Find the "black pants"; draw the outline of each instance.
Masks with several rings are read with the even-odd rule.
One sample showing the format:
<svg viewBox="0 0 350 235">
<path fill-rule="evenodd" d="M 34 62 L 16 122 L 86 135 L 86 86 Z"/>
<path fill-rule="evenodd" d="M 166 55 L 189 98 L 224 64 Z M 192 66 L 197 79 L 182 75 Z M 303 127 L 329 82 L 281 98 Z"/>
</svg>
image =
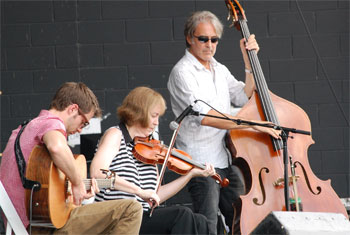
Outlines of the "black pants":
<svg viewBox="0 0 350 235">
<path fill-rule="evenodd" d="M 172 207 L 160 208 L 156 208 L 153 212 L 152 217 L 149 217 L 149 212 L 144 212 L 140 232 L 140 234 L 208 234 L 208 227 L 206 218 L 202 215 L 193 213 L 191 209 L 183 206 L 170 206 Z"/>
<path fill-rule="evenodd" d="M 235 166 L 231 166 L 227 168 L 221 169 L 216 168 L 216 172 L 223 178 L 228 178 L 230 182 L 229 187 L 222 188 L 212 177 L 200 177 L 192 178 L 188 185 L 189 191 L 191 195 L 194 209 L 195 212 L 205 215 L 208 221 L 209 234 L 213 235 L 217 235 L 217 221 L 219 208 L 225 217 L 225 221 L 227 226 L 232 230 L 233 218 L 235 223 L 234 229 L 236 234 L 239 228 L 240 202 L 239 196 L 245 193 L 244 181 L 239 169 Z M 233 206 L 239 210 L 234 218 L 234 211 Z"/>
</svg>

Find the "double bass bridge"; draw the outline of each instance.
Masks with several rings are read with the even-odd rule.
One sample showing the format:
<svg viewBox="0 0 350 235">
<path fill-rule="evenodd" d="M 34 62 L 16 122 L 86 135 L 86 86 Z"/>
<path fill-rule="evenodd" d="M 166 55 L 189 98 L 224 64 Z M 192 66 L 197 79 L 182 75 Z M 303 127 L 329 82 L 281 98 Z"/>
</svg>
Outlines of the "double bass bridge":
<svg viewBox="0 0 350 235">
<path fill-rule="evenodd" d="M 282 177 L 278 178 L 274 183 L 273 181 L 273 186 L 278 188 L 280 187 L 284 187 L 284 179 L 285 178 Z M 295 176 L 289 176 L 289 185 L 293 185 L 293 179 L 295 182 L 301 177 L 297 175 Z"/>
</svg>

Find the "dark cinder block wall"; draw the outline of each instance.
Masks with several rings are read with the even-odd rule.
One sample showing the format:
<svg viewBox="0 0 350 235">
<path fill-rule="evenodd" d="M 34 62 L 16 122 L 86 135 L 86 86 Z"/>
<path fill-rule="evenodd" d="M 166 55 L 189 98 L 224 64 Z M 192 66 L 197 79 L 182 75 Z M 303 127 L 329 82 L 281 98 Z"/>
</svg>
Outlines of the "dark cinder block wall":
<svg viewBox="0 0 350 235">
<path fill-rule="evenodd" d="M 145 85 L 153 88 L 164 94 L 169 108 L 160 121 L 160 134 L 167 144 L 172 133 L 168 127 L 169 122 L 174 119 L 166 86 L 171 67 L 184 55 L 185 47 L 183 28 L 186 17 L 195 10 L 209 10 L 218 15 L 225 25 L 225 31 L 218 47 L 216 58 L 227 66 L 239 80 L 244 79 L 244 70 L 239 47 L 240 32 L 233 28 L 229 28 L 226 20 L 227 12 L 224 0 L 206 1 L 86 1 L 74 0 L 69 1 L 47 0 L 43 1 L 1 1 L 1 153 L 5 147 L 6 142 L 11 133 L 22 121 L 37 115 L 42 108 L 47 108 L 55 90 L 65 81 L 81 81 L 87 84 L 96 94 L 105 113 L 113 113 L 102 123 L 103 131 L 118 122 L 114 112 L 127 93 L 135 87 Z M 349 197 L 349 21 L 349 4 L 347 0 L 316 1 L 298 0 L 302 14 L 317 50 L 316 54 L 304 25 L 295 0 L 255 1 L 240 1 L 247 15 L 250 31 L 255 34 L 261 48 L 259 56 L 269 88 L 274 93 L 298 105 L 306 111 L 311 121 L 315 144 L 310 147 L 308 156 L 310 164 L 315 174 L 322 179 L 331 179 L 334 188 L 340 197 Z M 317 53 L 322 57 L 321 62 L 317 57 Z"/>
</svg>

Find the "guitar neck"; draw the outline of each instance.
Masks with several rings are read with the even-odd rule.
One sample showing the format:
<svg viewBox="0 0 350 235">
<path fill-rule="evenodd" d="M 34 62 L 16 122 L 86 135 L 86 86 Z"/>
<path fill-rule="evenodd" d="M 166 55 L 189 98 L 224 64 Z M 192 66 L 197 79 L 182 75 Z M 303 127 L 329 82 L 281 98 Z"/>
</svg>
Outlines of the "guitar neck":
<svg viewBox="0 0 350 235">
<path fill-rule="evenodd" d="M 113 186 L 113 179 L 96 179 L 97 184 L 100 189 L 103 188 L 112 188 Z M 92 180 L 90 179 L 84 179 L 84 183 L 87 190 L 89 190 L 91 188 L 92 184 Z"/>
</svg>

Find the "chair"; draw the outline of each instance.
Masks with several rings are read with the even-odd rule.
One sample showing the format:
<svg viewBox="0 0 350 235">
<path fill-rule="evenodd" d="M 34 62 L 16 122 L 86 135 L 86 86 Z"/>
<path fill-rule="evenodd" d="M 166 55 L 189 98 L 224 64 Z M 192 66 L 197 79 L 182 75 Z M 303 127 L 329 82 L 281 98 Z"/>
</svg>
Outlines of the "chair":
<svg viewBox="0 0 350 235">
<path fill-rule="evenodd" d="M 12 231 L 16 234 L 25 235 L 29 234 L 28 233 L 14 207 L 1 181 L 0 182 L 0 205 L 7 220 L 6 231 L 6 235 L 11 235 Z"/>
</svg>

